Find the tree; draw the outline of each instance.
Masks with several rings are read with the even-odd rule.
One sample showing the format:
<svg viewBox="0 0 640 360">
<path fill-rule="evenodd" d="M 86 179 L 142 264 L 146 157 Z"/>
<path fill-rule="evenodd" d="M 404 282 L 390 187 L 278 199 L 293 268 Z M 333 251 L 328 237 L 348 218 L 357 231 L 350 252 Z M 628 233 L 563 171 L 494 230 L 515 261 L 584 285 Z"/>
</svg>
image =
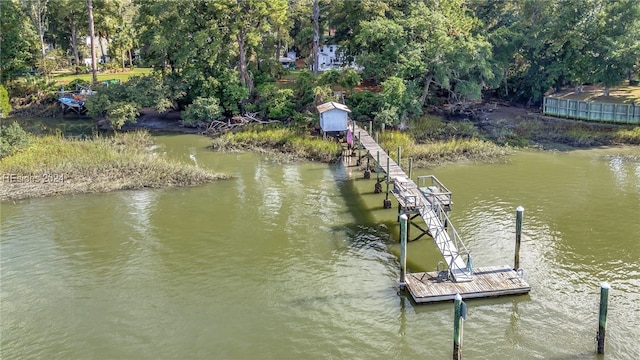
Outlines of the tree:
<svg viewBox="0 0 640 360">
<path fill-rule="evenodd" d="M 598 1 L 598 7 L 602 10 L 594 15 L 592 24 L 586 33 L 585 43 L 589 45 L 584 48 L 587 58 L 588 67 L 591 73 L 589 80 L 602 84 L 605 88 L 605 96 L 609 95 L 609 88 L 618 84 L 629 76 L 627 75 L 637 63 L 640 58 L 640 2 L 633 0 L 609 1 Z"/>
<path fill-rule="evenodd" d="M 223 26 L 223 33 L 234 38 L 237 48 L 238 57 L 237 64 L 241 84 L 247 88 L 252 95 L 254 87 L 253 80 L 248 67 L 249 60 L 248 53 L 249 49 L 254 48 L 259 44 L 263 36 L 273 28 L 276 28 L 285 21 L 287 9 L 287 4 L 286 0 L 263 0 L 259 1 L 249 0 L 240 0 L 236 1 L 228 0 L 214 2 L 219 26 Z"/>
<path fill-rule="evenodd" d="M 29 17 L 33 26 L 37 31 L 40 48 L 40 56 L 43 60 L 46 55 L 45 33 L 47 29 L 48 22 L 47 15 L 47 8 L 48 0 L 22 0 L 22 5 L 25 12 Z"/>
<path fill-rule="evenodd" d="M 586 82 L 612 86 L 625 79 L 640 55 L 638 49 L 640 42 L 639 30 L 640 4 L 636 1 L 582 0 L 565 0 L 561 2 L 549 2 L 533 0 L 510 2 L 492 0 L 483 2 L 472 2 L 476 14 L 486 26 L 487 35 L 491 42 L 496 66 L 502 75 L 502 94 L 516 100 L 525 101 L 529 104 L 539 102 L 549 89 L 570 85 L 578 86 Z"/>
<path fill-rule="evenodd" d="M 312 58 L 312 70 L 315 76 L 319 71 L 319 57 L 320 35 L 320 7 L 319 0 L 313 0 L 312 13 L 313 33 Z"/>
<path fill-rule="evenodd" d="M 356 57 L 356 62 L 364 67 L 363 74 L 363 78 L 381 82 L 392 76 L 403 76 L 403 69 L 407 64 L 403 64 L 407 59 L 402 56 L 409 49 L 408 38 L 405 33 L 402 25 L 393 20 L 380 17 L 374 20 L 362 22 L 360 25 L 361 31 L 353 37 L 358 54 Z"/>
<path fill-rule="evenodd" d="M 360 51 L 353 40 L 354 36 L 361 33 L 362 29 L 361 25 L 379 18 L 395 17 L 395 11 L 394 6 L 398 1 L 376 0 L 369 0 L 349 1 L 333 0 L 326 6 L 327 20 L 329 28 L 333 30 L 333 42 L 340 45 L 340 51 L 343 57 L 348 63 L 352 62 Z"/>
<path fill-rule="evenodd" d="M 4 83 L 17 77 L 31 68 L 34 64 L 32 53 L 37 50 L 37 36 L 27 16 L 16 0 L 3 1 L 0 8 L 0 82 Z"/>
<path fill-rule="evenodd" d="M 97 83 L 97 67 L 95 49 L 95 28 L 93 12 L 93 5 L 92 0 L 87 0 L 87 7 L 89 24 L 90 44 L 91 48 L 90 50 L 91 54 L 92 76 L 93 83 Z"/>
<path fill-rule="evenodd" d="M 476 30 L 478 24 L 473 17 L 468 14 L 464 0 L 443 2 L 419 1 L 400 4 L 391 11 L 392 16 L 378 17 L 372 20 L 360 22 L 360 32 L 354 36 L 354 49 L 357 54 L 356 61 L 359 65 L 364 66 L 363 77 L 372 79 L 379 83 L 390 77 L 398 77 L 419 86 L 423 88 L 419 103 L 424 106 L 432 85 L 451 94 L 454 101 L 470 99 L 476 100 L 480 98 L 480 90 L 493 84 L 496 80 L 491 67 L 491 46 Z"/>
<path fill-rule="evenodd" d="M 54 7 L 52 5 L 49 11 L 50 17 L 50 30 L 49 37 L 53 39 L 55 43 L 65 49 L 70 48 L 75 66 L 77 72 L 82 64 L 80 56 L 83 43 L 82 38 L 88 34 L 89 30 L 87 26 L 88 22 L 88 12 L 85 8 L 85 0 L 57 0 Z"/>
</svg>

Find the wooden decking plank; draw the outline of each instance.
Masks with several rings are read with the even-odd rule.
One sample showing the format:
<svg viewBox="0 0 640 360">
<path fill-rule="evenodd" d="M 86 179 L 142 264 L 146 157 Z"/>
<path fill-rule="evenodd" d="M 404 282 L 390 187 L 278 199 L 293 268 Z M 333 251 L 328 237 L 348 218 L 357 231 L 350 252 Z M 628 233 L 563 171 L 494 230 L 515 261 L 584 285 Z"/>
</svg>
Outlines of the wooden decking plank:
<svg viewBox="0 0 640 360">
<path fill-rule="evenodd" d="M 491 297 L 507 295 L 525 294 L 530 291 L 530 287 L 525 280 L 520 278 L 516 272 L 505 265 L 505 266 L 482 267 L 474 270 L 474 280 L 471 282 L 462 282 L 458 283 L 449 281 L 437 282 L 437 272 L 417 273 L 412 273 L 407 275 L 407 286 L 414 300 L 418 303 L 425 303 L 452 300 L 457 292 L 464 298 L 474 298 Z"/>
</svg>

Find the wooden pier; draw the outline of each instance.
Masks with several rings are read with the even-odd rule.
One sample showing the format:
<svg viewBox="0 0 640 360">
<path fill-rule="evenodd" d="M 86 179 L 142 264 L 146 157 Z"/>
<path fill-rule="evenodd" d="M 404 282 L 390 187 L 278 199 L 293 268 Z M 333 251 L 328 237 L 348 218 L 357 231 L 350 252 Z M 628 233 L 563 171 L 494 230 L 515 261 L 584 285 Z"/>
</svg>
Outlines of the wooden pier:
<svg viewBox="0 0 640 360">
<path fill-rule="evenodd" d="M 416 303 L 428 303 L 453 300 L 456 294 L 460 294 L 463 298 L 477 298 L 524 294 L 530 292 L 530 287 L 524 278 L 524 271 L 512 268 L 506 265 L 474 268 L 470 254 L 455 229 L 448 216 L 453 204 L 451 192 L 434 176 L 420 176 L 415 183 L 404 171 L 398 163 L 400 159 L 400 148 L 398 152 L 398 162 L 391 158 L 371 136 L 368 132 L 357 125 L 352 125 L 358 157 L 358 164 L 362 164 L 362 158 L 367 158 L 367 165 L 364 178 L 370 178 L 370 161 L 374 162 L 377 179 L 375 193 L 382 192 L 380 184 L 385 181 L 387 185 L 386 196 L 383 204 L 386 209 L 391 207 L 388 195 L 392 194 L 398 204 L 398 217 L 406 214 L 412 227 L 419 229 L 420 233 L 413 241 L 425 235 L 431 236 L 442 255 L 448 269 L 443 271 L 416 273 L 407 273 L 400 283 L 405 284 Z M 420 223 L 412 222 L 419 217 L 422 221 Z M 363 156 L 360 151 L 366 151 Z"/>
</svg>

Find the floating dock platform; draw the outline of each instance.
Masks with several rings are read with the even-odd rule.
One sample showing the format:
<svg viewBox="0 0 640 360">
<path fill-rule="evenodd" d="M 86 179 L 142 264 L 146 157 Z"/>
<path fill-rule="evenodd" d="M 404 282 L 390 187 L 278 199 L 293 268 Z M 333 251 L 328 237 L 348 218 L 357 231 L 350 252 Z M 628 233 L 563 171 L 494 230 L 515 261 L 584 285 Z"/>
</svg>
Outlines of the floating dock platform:
<svg viewBox="0 0 640 360">
<path fill-rule="evenodd" d="M 454 300 L 455 294 L 460 294 L 463 299 L 495 297 L 509 295 L 520 295 L 530 293 L 530 286 L 519 274 L 510 267 L 504 266 L 479 267 L 473 270 L 474 280 L 469 282 L 455 282 L 445 279 L 437 272 L 431 272 L 411 273 L 407 274 L 405 278 L 407 287 L 414 301 L 419 304 Z"/>
</svg>

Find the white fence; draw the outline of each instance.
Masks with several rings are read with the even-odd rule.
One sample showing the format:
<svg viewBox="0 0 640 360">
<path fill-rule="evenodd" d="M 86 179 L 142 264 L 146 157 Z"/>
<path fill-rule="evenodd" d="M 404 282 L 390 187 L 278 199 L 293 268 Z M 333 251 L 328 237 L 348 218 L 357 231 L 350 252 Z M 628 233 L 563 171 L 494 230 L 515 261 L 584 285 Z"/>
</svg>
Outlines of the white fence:
<svg viewBox="0 0 640 360">
<path fill-rule="evenodd" d="M 546 115 L 584 120 L 608 122 L 636 124 L 640 124 L 640 105 L 590 102 L 549 97 L 545 97 L 543 104 L 543 113 Z"/>
</svg>

